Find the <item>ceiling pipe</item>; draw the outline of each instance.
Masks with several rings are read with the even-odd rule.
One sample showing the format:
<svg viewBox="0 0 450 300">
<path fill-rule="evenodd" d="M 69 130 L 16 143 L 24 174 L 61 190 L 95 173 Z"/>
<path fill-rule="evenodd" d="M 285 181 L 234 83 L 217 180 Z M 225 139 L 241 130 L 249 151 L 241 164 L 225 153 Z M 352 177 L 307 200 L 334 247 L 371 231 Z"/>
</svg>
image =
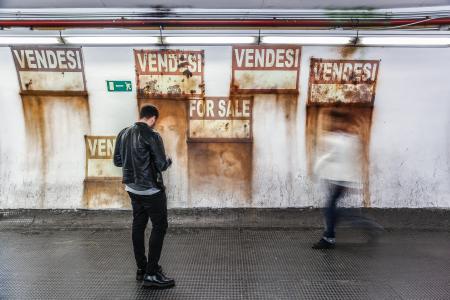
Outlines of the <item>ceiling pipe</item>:
<svg viewBox="0 0 450 300">
<path fill-rule="evenodd" d="M 127 19 L 103 20 L 10 20 L 0 20 L 0 27 L 34 27 L 57 28 L 116 28 L 161 27 L 225 27 L 345 27 L 353 28 L 376 27 L 405 26 L 412 25 L 416 23 L 421 26 L 436 25 L 434 26 L 450 25 L 450 17 L 441 17 L 443 18 L 413 19 L 390 19 L 366 20 L 362 19 L 344 20 L 318 20 L 296 19 L 221 19 L 195 19 L 191 20 L 161 19 L 147 19 L 143 20 Z"/>
</svg>

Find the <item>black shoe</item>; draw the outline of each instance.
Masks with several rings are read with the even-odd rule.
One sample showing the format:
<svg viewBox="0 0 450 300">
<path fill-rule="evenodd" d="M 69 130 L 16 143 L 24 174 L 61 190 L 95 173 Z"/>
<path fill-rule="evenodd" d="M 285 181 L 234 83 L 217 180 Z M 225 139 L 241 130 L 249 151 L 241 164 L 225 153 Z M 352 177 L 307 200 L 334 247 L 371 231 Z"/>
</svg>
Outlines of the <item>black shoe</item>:
<svg viewBox="0 0 450 300">
<path fill-rule="evenodd" d="M 312 247 L 314 249 L 331 249 L 335 248 L 335 243 L 332 243 L 327 241 L 323 238 L 321 238 L 319 242 L 315 243 Z"/>
<path fill-rule="evenodd" d="M 158 272 L 153 275 L 147 274 L 145 274 L 143 281 L 143 287 L 154 288 L 161 289 L 170 288 L 174 286 L 175 285 L 175 281 L 164 276 L 161 272 Z"/>
<path fill-rule="evenodd" d="M 157 272 L 158 275 L 165 281 L 169 282 L 173 282 L 173 284 L 175 284 L 175 280 L 166 276 L 163 272 L 162 268 L 160 265 L 159 268 Z"/>
<path fill-rule="evenodd" d="M 139 268 L 138 270 L 137 268 L 136 276 L 136 280 L 138 281 L 142 281 L 144 277 L 145 273 L 145 269 L 143 269 Z"/>
<path fill-rule="evenodd" d="M 138 281 L 142 281 L 146 272 L 146 268 L 138 268 L 136 274 L 136 280 Z M 161 272 L 162 274 L 162 267 L 160 266 L 158 266 L 158 271 L 156 272 Z"/>
</svg>

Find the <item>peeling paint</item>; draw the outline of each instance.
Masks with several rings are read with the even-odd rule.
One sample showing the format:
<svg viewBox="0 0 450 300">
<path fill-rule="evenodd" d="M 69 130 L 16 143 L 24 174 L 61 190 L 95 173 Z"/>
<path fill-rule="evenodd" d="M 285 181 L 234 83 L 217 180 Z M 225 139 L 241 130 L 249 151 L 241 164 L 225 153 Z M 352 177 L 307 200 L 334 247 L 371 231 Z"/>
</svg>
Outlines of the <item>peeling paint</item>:
<svg viewBox="0 0 450 300">
<path fill-rule="evenodd" d="M 204 52 L 191 50 L 171 50 L 166 49 L 162 50 L 134 50 L 138 98 L 148 99 L 151 98 L 165 98 L 169 99 L 180 98 L 200 97 L 203 95 L 204 75 Z"/>
</svg>

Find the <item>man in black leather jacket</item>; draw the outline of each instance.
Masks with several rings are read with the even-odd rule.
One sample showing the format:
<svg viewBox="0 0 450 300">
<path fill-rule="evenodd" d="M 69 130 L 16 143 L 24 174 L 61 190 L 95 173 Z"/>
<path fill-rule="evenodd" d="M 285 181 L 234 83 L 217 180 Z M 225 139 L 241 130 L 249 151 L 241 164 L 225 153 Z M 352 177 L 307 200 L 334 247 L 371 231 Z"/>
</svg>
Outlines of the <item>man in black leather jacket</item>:
<svg viewBox="0 0 450 300">
<path fill-rule="evenodd" d="M 162 288 L 167 288 L 175 285 L 174 280 L 165 276 L 158 263 L 160 258 L 163 242 L 167 228 L 167 201 L 162 176 L 162 172 L 166 170 L 172 163 L 171 159 L 166 156 L 161 136 L 153 129 L 159 116 L 159 110 L 154 106 L 148 105 L 141 108 L 139 121 L 133 125 L 122 130 L 117 136 L 114 154 L 114 166 L 122 167 L 123 177 L 123 182 L 131 200 L 133 211 L 132 238 L 134 253 L 138 270 L 137 271 L 136 280 L 143 280 L 143 285 L 147 287 Z M 152 223 L 152 229 L 149 241 L 148 260 L 145 254 L 145 231 L 149 217 Z"/>
</svg>

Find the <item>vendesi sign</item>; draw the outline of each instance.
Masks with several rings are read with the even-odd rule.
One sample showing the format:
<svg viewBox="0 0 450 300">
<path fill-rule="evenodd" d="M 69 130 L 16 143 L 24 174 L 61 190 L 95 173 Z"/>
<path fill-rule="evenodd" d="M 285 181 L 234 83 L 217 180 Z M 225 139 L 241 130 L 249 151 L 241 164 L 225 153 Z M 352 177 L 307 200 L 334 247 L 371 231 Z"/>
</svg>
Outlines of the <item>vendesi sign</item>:
<svg viewBox="0 0 450 300">
<path fill-rule="evenodd" d="M 20 46 L 18 47 L 11 47 L 12 54 L 18 74 L 21 91 L 32 91 L 83 92 L 86 90 L 85 85 L 84 68 L 81 48 L 49 47 L 40 47 Z"/>
<path fill-rule="evenodd" d="M 116 141 L 116 136 L 85 136 L 86 152 L 86 179 L 93 179 L 118 178 L 122 176 L 121 168 L 115 167 L 113 163 L 114 148 Z"/>
<path fill-rule="evenodd" d="M 343 60 L 327 59 L 311 58 L 309 82 L 309 87 L 308 104 L 319 103 L 328 104 L 335 103 L 358 103 L 373 104 L 380 60 Z"/>
<path fill-rule="evenodd" d="M 241 45 L 232 47 L 232 88 L 240 93 L 298 93 L 298 87 L 301 49 L 300 46 L 290 45 Z"/>
<path fill-rule="evenodd" d="M 206 97 L 202 99 L 193 99 L 189 100 L 189 121 L 188 140 L 193 142 L 198 141 L 218 141 L 229 142 L 233 141 L 240 142 L 251 141 L 252 137 L 252 121 L 253 99 L 251 96 L 234 96 L 230 98 L 226 97 Z"/>
<path fill-rule="evenodd" d="M 156 98 L 160 97 L 171 98 L 190 98 L 201 97 L 204 93 L 204 50 L 175 50 L 163 49 L 161 50 L 134 50 L 137 86 L 137 94 L 139 98 Z"/>
<path fill-rule="evenodd" d="M 128 92 L 132 91 L 132 82 L 130 81 L 116 81 L 108 80 L 106 81 L 107 85 L 107 90 L 110 92 Z"/>
</svg>

